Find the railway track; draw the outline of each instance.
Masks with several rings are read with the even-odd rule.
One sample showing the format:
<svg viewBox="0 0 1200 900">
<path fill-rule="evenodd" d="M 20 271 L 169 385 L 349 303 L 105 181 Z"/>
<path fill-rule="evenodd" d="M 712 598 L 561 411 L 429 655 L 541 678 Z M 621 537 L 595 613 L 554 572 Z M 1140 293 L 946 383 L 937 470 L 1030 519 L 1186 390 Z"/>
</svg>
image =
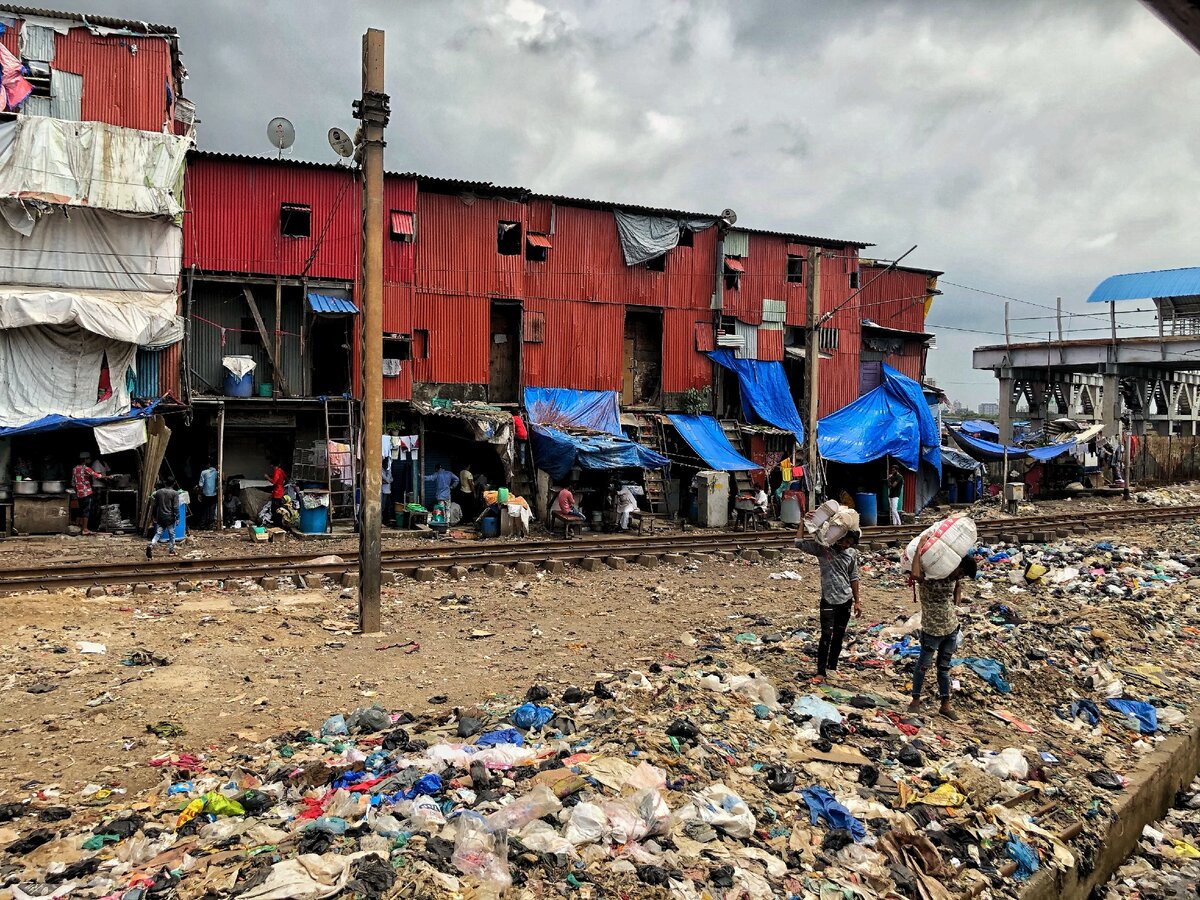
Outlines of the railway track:
<svg viewBox="0 0 1200 900">
<path fill-rule="evenodd" d="M 685 553 L 742 553 L 784 549 L 792 544 L 792 531 L 738 532 L 693 531 L 641 537 L 607 536 L 570 540 L 533 540 L 483 545 L 432 544 L 428 547 L 384 548 L 382 568 L 395 577 L 408 576 L 423 570 L 467 569 L 540 563 L 551 568 L 593 559 L 595 567 L 614 557 L 650 564 L 662 557 Z M 0 569 L 0 594 L 119 584 L 250 579 L 286 575 L 337 576 L 357 568 L 357 550 L 338 553 L 339 562 L 315 562 L 322 554 L 313 552 L 206 559 L 166 559 L 158 561 L 130 561 Z M 1147 525 L 1200 518 L 1200 505 L 1173 507 L 1144 507 L 1093 513 L 1068 513 L 977 521 L 981 540 L 1044 541 L 1133 524 Z M 877 548 L 907 541 L 922 530 L 917 526 L 887 526 L 864 527 L 863 544 Z"/>
</svg>

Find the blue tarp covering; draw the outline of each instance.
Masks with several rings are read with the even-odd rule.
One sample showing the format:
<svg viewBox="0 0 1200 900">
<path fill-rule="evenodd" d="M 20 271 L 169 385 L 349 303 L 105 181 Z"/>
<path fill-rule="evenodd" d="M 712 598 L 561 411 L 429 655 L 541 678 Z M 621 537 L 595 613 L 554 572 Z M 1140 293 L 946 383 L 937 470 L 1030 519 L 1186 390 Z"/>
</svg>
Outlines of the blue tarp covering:
<svg viewBox="0 0 1200 900">
<path fill-rule="evenodd" d="M 967 455 L 949 447 L 943 445 L 941 448 L 941 455 L 944 466 L 949 466 L 952 468 L 964 471 L 976 472 L 980 469 L 981 463 Z"/>
<path fill-rule="evenodd" d="M 957 444 L 972 458 L 986 462 L 1002 461 L 1006 452 L 1004 445 L 969 435 L 955 429 L 948 429 Z M 1041 447 L 1029 448 L 1011 446 L 1007 448 L 1008 460 L 1017 460 L 1027 458 L 1042 461 L 1052 459 L 1069 451 L 1075 446 L 1076 442 L 1072 440 Z"/>
<path fill-rule="evenodd" d="M 804 433 L 802 421 L 792 397 L 784 369 L 781 362 L 738 359 L 730 350 L 720 349 L 707 354 L 714 361 L 738 376 L 743 413 L 747 422 L 753 424 L 764 424 L 795 433 L 797 441 L 802 442 Z"/>
<path fill-rule="evenodd" d="M 739 454 L 729 441 L 722 430 L 719 422 L 712 416 L 669 414 L 668 419 L 688 444 L 711 469 L 723 471 L 744 471 L 755 470 L 761 467 Z"/>
<path fill-rule="evenodd" d="M 987 421 L 979 420 L 967 420 L 962 422 L 960 426 L 962 430 L 970 434 L 975 435 L 979 434 L 999 437 L 999 429 L 995 424 Z"/>
<path fill-rule="evenodd" d="M 621 432 L 617 392 L 610 391 L 592 391 L 542 387 L 527 387 L 524 391 L 524 404 L 529 414 L 529 424 L 557 427 L 578 427 L 620 436 Z"/>
<path fill-rule="evenodd" d="M 146 407 L 132 409 L 129 413 L 120 416 L 87 418 L 73 418 L 59 414 L 50 415 L 23 425 L 0 429 L 0 437 L 6 437 L 17 434 L 29 434 L 73 427 L 94 427 L 137 418 L 150 418 L 160 401 L 156 399 Z"/>
<path fill-rule="evenodd" d="M 583 469 L 615 469 L 626 468 L 661 469 L 670 466 L 667 458 L 643 446 L 625 438 L 601 434 L 577 435 L 535 424 L 530 430 L 534 459 L 537 467 L 547 472 L 556 480 L 562 480 L 576 464 Z"/>
<path fill-rule="evenodd" d="M 1088 303 L 1163 298 L 1188 297 L 1200 295 L 1200 267 L 1184 268 L 1115 275 L 1106 279 L 1097 286 L 1089 297 Z"/>
<path fill-rule="evenodd" d="M 889 455 L 914 472 L 922 459 L 933 467 L 941 477 L 940 437 L 937 425 L 919 384 L 886 364 L 881 365 L 883 381 L 881 385 L 845 407 L 820 420 L 818 424 L 818 447 L 821 457 L 831 461 L 860 465 Z"/>
</svg>

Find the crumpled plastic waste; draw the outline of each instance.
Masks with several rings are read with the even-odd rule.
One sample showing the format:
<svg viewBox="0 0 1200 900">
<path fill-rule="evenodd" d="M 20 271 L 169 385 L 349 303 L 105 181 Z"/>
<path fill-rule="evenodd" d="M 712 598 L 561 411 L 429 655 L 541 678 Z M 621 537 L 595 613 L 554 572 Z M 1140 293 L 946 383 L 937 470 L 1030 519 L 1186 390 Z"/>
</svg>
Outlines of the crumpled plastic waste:
<svg viewBox="0 0 1200 900">
<path fill-rule="evenodd" d="M 815 721 L 827 721 L 839 724 L 843 723 L 843 716 L 833 704 L 815 695 L 810 694 L 797 697 L 790 710 L 795 716 L 809 717 Z"/>
<path fill-rule="evenodd" d="M 479 736 L 474 745 L 481 748 L 491 747 L 502 744 L 510 744 L 523 747 L 524 738 L 520 732 L 513 728 L 507 728 L 489 732 Z"/>
<path fill-rule="evenodd" d="M 1152 734 L 1158 730 L 1158 723 L 1157 712 L 1154 706 L 1144 702 L 1125 699 L 1113 699 L 1109 698 L 1106 702 L 1109 707 L 1119 712 L 1129 720 L 1132 728 L 1143 734 Z"/>
<path fill-rule="evenodd" d="M 1026 881 L 1039 867 L 1040 863 L 1037 855 L 1031 847 L 1014 837 L 1010 837 L 1005 844 L 1005 852 L 1008 857 L 1017 863 L 1017 869 L 1013 876 L 1019 881 Z"/>
<path fill-rule="evenodd" d="M 825 789 L 817 786 L 811 786 L 801 791 L 802 798 L 808 807 L 810 818 L 810 824 L 816 825 L 820 821 L 824 821 L 830 828 L 843 830 L 849 833 L 855 842 L 861 841 L 866 835 L 865 825 L 856 818 Z"/>
<path fill-rule="evenodd" d="M 539 706 L 534 703 L 527 702 L 516 708 L 510 716 L 512 722 L 518 729 L 529 730 L 540 728 L 554 718 L 554 710 L 549 707 Z"/>
<path fill-rule="evenodd" d="M 716 783 L 701 791 L 694 793 L 692 801 L 678 811 L 677 818 L 682 822 L 697 820 L 720 830 L 732 837 L 744 839 L 753 835 L 757 820 L 743 799 L 723 784 Z"/>
<path fill-rule="evenodd" d="M 1012 687 L 1005 677 L 1007 673 L 1005 666 L 994 658 L 966 657 L 952 661 L 956 664 L 960 663 L 964 664 L 973 672 L 1002 694 L 1009 694 Z"/>
</svg>

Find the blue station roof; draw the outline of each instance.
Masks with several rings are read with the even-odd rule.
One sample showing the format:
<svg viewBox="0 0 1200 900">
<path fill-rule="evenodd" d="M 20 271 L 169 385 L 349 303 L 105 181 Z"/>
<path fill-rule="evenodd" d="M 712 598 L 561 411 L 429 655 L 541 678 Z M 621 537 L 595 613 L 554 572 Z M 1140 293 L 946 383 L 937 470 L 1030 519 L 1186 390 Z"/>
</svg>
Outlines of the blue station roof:
<svg viewBox="0 0 1200 900">
<path fill-rule="evenodd" d="M 1093 291 L 1086 302 L 1102 302 L 1200 296 L 1200 267 L 1184 268 L 1114 275 L 1104 280 Z"/>
</svg>

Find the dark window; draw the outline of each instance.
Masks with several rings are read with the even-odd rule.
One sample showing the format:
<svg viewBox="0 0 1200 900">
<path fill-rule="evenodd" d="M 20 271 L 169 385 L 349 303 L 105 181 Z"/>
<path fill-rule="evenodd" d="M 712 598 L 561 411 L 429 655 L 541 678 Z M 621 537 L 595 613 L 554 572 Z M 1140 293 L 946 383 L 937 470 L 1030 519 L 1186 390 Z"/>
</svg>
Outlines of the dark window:
<svg viewBox="0 0 1200 900">
<path fill-rule="evenodd" d="M 383 359 L 392 359 L 400 361 L 406 361 L 412 359 L 412 339 L 409 334 L 384 334 L 383 341 Z"/>
<path fill-rule="evenodd" d="M 253 317 L 246 316 L 241 318 L 240 327 L 240 343 L 244 346 L 262 346 L 262 340 L 255 321 Z"/>
<path fill-rule="evenodd" d="M 736 291 L 740 289 L 740 280 L 744 267 L 740 258 L 736 257 L 726 256 L 724 263 L 724 274 L 725 290 L 732 291 Z"/>
<path fill-rule="evenodd" d="M 803 283 L 803 279 L 805 259 L 803 256 L 791 255 L 787 255 L 787 283 Z"/>
<path fill-rule="evenodd" d="M 665 267 L 666 255 L 664 254 L 646 261 L 645 268 L 650 271 L 659 272 L 665 272 Z"/>
<path fill-rule="evenodd" d="M 850 272 L 848 277 L 849 281 L 849 286 L 851 290 L 857 290 L 860 286 L 860 274 L 858 270 Z"/>
<path fill-rule="evenodd" d="M 527 235 L 525 255 L 527 260 L 533 262 L 545 262 L 548 257 L 548 251 L 551 247 L 549 235 L 531 232 Z"/>
<path fill-rule="evenodd" d="M 414 329 L 412 337 L 412 342 L 411 355 L 414 360 L 429 359 L 429 331 L 426 329 Z"/>
<path fill-rule="evenodd" d="M 311 236 L 311 207 L 307 205 L 286 203 L 280 203 L 280 232 L 283 236 L 300 238 Z"/>
<path fill-rule="evenodd" d="M 389 216 L 389 236 L 392 241 L 401 242 L 413 242 L 415 235 L 415 216 L 412 212 L 397 210 L 391 210 Z"/>
<path fill-rule="evenodd" d="M 819 328 L 818 335 L 818 349 L 828 351 L 837 350 L 839 345 L 839 330 L 835 328 Z"/>
<path fill-rule="evenodd" d="M 686 228 L 680 228 L 678 246 L 683 247 L 694 247 L 694 232 Z"/>
<path fill-rule="evenodd" d="M 514 256 L 522 254 L 522 240 L 521 227 L 519 223 L 506 221 L 499 221 L 497 231 L 497 250 L 500 255 Z"/>
</svg>

